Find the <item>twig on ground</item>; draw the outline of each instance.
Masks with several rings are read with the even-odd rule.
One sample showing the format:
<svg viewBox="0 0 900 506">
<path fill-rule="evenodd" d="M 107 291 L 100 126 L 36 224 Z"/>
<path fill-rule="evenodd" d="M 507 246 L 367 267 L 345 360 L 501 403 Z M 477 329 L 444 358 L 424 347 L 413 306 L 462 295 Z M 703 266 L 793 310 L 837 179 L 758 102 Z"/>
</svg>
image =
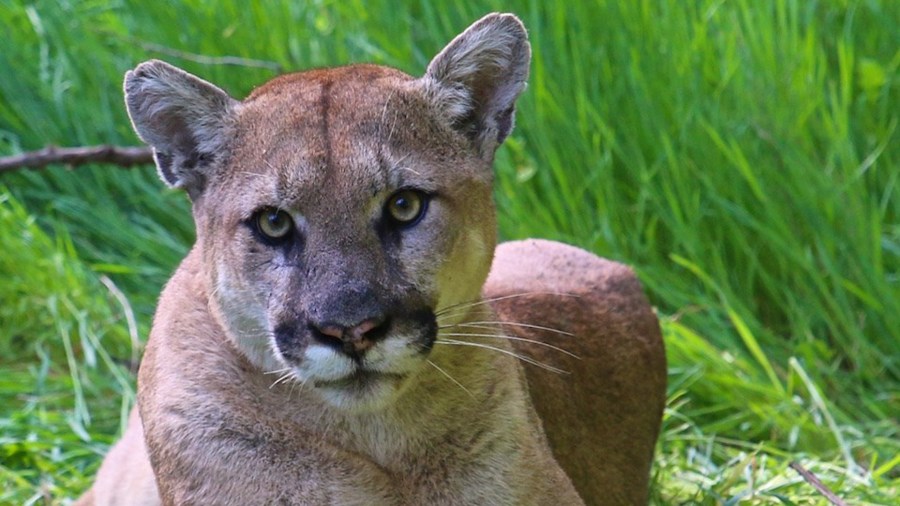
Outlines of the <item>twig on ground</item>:
<svg viewBox="0 0 900 506">
<path fill-rule="evenodd" d="M 149 147 L 125 147 L 106 145 L 97 146 L 64 148 L 49 146 L 37 151 L 28 152 L 6 157 L 0 157 L 0 173 L 21 169 L 41 169 L 53 164 L 64 164 L 72 167 L 91 163 L 103 163 L 126 167 L 137 165 L 148 165 L 153 163 L 152 153 Z"/>
<path fill-rule="evenodd" d="M 836 495 L 811 472 L 795 461 L 789 464 L 789 466 L 801 475 L 804 479 L 833 504 L 836 506 L 847 506 L 847 504 L 840 498 Z"/>
</svg>

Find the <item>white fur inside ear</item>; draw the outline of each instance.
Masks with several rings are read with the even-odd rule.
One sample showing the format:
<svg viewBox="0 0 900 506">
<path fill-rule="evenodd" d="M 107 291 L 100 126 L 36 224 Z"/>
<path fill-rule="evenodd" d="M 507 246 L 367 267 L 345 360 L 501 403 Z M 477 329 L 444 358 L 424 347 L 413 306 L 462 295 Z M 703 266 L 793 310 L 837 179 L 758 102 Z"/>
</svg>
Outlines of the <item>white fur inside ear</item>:
<svg viewBox="0 0 900 506">
<path fill-rule="evenodd" d="M 206 175 L 203 170 L 225 145 L 229 119 L 239 104 L 219 88 L 207 82 L 162 61 L 153 60 L 141 64 L 133 70 L 126 73 L 124 85 L 126 104 L 134 129 L 142 139 L 153 148 L 155 157 L 161 178 L 171 187 L 186 188 L 191 194 L 200 191 Z"/>
<path fill-rule="evenodd" d="M 469 115 L 473 108 L 472 97 L 468 89 L 463 86 L 437 82 L 430 78 L 425 77 L 425 88 L 428 98 L 433 104 L 437 105 L 438 109 L 443 115 L 446 121 L 450 123 L 456 123 Z"/>
<path fill-rule="evenodd" d="M 484 153 L 492 154 L 497 145 L 507 136 L 512 127 L 512 116 L 515 101 L 525 87 L 530 63 L 530 49 L 525 28 L 517 18 L 510 14 L 491 14 L 478 21 L 457 37 L 431 61 L 422 80 L 426 96 L 448 120 L 475 140 Z"/>
</svg>

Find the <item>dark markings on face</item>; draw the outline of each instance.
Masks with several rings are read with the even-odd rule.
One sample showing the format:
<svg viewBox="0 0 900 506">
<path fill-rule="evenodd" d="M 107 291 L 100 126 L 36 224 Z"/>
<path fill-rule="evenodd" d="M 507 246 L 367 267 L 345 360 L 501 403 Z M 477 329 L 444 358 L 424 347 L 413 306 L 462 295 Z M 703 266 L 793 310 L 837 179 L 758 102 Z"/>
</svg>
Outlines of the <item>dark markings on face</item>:
<svg viewBox="0 0 900 506">
<path fill-rule="evenodd" d="M 301 363 L 306 348 L 313 343 L 326 346 L 343 353 L 358 362 L 363 359 L 363 355 L 356 353 L 348 343 L 343 343 L 338 339 L 319 335 L 316 326 L 310 323 L 313 319 L 301 316 L 297 319 L 279 324 L 274 330 L 276 344 L 282 355 L 289 362 Z M 436 339 L 438 329 L 435 314 L 430 308 L 425 307 L 412 311 L 387 311 L 386 322 L 382 331 L 386 334 L 375 340 L 394 335 L 404 335 L 419 354 L 429 354 Z"/>
<path fill-rule="evenodd" d="M 331 93 L 333 81 L 329 80 L 322 83 L 321 93 L 319 99 L 319 106 L 321 117 L 321 135 L 325 148 L 325 164 L 326 170 L 330 171 L 334 170 L 333 163 L 333 152 L 331 135 L 330 130 L 330 121 L 329 114 L 332 100 Z"/>
<path fill-rule="evenodd" d="M 304 221 L 290 241 L 273 244 L 258 239 L 244 249 L 246 276 L 252 281 L 263 280 L 274 289 L 265 297 L 275 343 L 287 362 L 302 363 L 306 347 L 315 339 L 309 328 L 310 322 L 352 324 L 379 312 L 390 324 L 387 338 L 402 335 L 413 349 L 427 354 L 438 331 L 432 307 L 437 299 L 430 276 L 454 241 L 452 230 L 442 230 L 451 204 L 458 198 L 459 179 L 484 184 L 487 178 L 464 155 L 467 141 L 434 116 L 424 100 L 402 84 L 387 90 L 374 81 L 383 77 L 399 78 L 374 68 L 371 76 L 360 75 L 352 80 L 329 71 L 285 78 L 296 82 L 289 88 L 263 86 L 242 108 L 242 124 L 236 127 L 243 163 L 236 171 L 264 176 L 232 178 L 230 198 L 243 198 L 242 219 L 257 206 L 269 206 L 303 216 Z M 426 210 L 423 220 L 405 228 L 386 220 L 383 201 L 397 191 L 407 188 L 424 192 L 434 205 Z M 358 312 L 365 304 L 349 290 L 355 282 L 378 294 L 377 310 Z M 235 207 L 234 203 L 222 201 L 222 207 Z M 252 195 L 267 195 L 265 200 L 253 199 Z M 347 102 L 350 95 L 366 98 Z M 264 107 L 257 107 L 253 101 L 260 100 Z"/>
</svg>

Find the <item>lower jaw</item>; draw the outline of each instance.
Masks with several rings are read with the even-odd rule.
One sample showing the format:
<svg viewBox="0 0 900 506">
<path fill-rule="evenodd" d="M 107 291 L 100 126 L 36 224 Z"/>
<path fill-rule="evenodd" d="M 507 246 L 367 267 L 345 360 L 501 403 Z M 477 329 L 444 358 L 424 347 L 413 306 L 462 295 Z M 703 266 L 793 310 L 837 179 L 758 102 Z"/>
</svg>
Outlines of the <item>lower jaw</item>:
<svg viewBox="0 0 900 506">
<path fill-rule="evenodd" d="M 390 374 L 368 373 L 364 372 L 355 374 L 347 378 L 335 381 L 323 382 L 315 382 L 315 389 L 328 404 L 340 409 L 356 412 L 369 412 L 383 409 L 393 401 L 401 390 L 404 377 L 399 375 Z"/>
</svg>

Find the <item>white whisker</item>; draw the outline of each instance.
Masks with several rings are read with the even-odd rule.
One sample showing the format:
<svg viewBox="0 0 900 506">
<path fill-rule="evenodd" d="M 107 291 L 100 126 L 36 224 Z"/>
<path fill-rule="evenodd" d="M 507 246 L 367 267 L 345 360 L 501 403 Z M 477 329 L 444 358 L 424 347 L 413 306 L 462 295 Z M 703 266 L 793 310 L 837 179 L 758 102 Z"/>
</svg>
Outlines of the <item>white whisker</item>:
<svg viewBox="0 0 900 506">
<path fill-rule="evenodd" d="M 511 356 L 517 359 L 555 373 L 562 374 L 569 374 L 569 372 L 541 362 L 530 357 L 524 356 L 511 351 L 481 343 L 476 343 L 451 339 L 444 339 L 435 341 L 435 344 L 442 344 L 464 346 L 469 346 L 486 349 L 494 351 Z"/>
<path fill-rule="evenodd" d="M 503 296 L 455 304 L 439 310 L 435 313 L 438 317 L 446 315 L 449 312 L 469 308 L 480 305 L 486 305 L 495 302 L 509 299 L 534 295 L 553 295 L 569 297 L 579 297 L 579 295 L 575 294 L 560 292 L 523 292 L 521 293 L 511 294 Z"/>
<path fill-rule="evenodd" d="M 440 336 L 459 337 L 492 338 L 499 339 L 504 339 L 516 341 L 526 342 L 552 349 L 577 359 L 580 360 L 580 357 L 564 349 L 541 341 L 525 338 L 509 336 L 504 334 L 487 334 L 465 333 L 445 333 Z"/>
<path fill-rule="evenodd" d="M 289 371 L 288 371 L 273 382 L 269 387 L 269 389 L 273 388 L 274 387 L 280 383 L 282 383 L 290 379 L 294 378 L 294 376 L 293 372 Z"/>
<path fill-rule="evenodd" d="M 453 306 L 445 308 L 436 312 L 435 315 L 438 320 L 458 317 L 459 316 L 471 315 L 485 318 L 493 316 L 493 309 L 484 302 L 483 307 L 475 308 L 476 304 L 468 305 L 464 307 Z"/>
<path fill-rule="evenodd" d="M 427 359 L 426 362 L 435 368 L 439 372 L 447 378 L 458 386 L 470 396 L 470 397 L 475 398 L 474 394 L 470 391 L 463 385 L 459 381 L 452 377 L 452 376 L 429 359 Z"/>
<path fill-rule="evenodd" d="M 481 328 L 485 329 L 490 328 L 495 328 L 503 326 L 510 326 L 527 328 L 545 331 L 572 337 L 576 336 L 572 333 L 549 327 L 532 324 L 524 323 L 501 321 L 480 321 L 466 322 L 453 325 L 449 325 L 445 328 L 458 327 L 466 327 Z"/>
<path fill-rule="evenodd" d="M 396 92 L 392 91 L 385 102 L 382 112 L 381 117 L 380 124 L 383 126 L 385 123 L 390 103 L 395 93 Z M 388 133 L 387 138 L 383 143 L 385 145 L 389 145 L 393 136 L 396 123 L 397 123 L 395 119 L 394 121 L 391 121 L 390 128 Z"/>
<path fill-rule="evenodd" d="M 294 389 L 298 385 L 300 386 L 300 390 L 298 395 L 302 395 L 304 389 L 307 383 L 306 381 L 301 379 L 295 375 L 293 375 L 291 383 L 291 387 L 289 391 L 288 398 L 288 402 L 290 402 Z"/>
<path fill-rule="evenodd" d="M 289 367 L 285 367 L 285 368 L 268 371 L 262 373 L 265 375 L 280 374 L 291 370 L 293 368 Z"/>
</svg>

